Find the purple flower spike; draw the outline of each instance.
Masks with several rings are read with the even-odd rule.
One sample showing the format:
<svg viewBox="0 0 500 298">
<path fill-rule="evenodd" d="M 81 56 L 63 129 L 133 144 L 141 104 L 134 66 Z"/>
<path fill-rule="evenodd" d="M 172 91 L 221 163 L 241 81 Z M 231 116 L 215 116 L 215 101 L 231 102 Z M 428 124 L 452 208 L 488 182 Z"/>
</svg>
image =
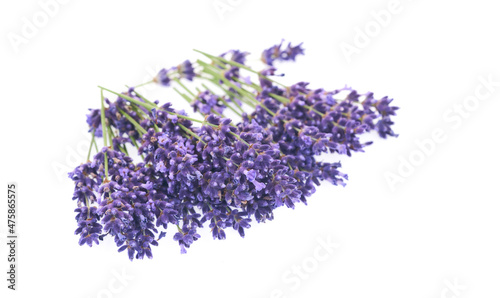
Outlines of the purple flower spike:
<svg viewBox="0 0 500 298">
<path fill-rule="evenodd" d="M 190 81 L 194 80 L 192 79 L 197 75 L 194 73 L 194 69 L 190 61 L 188 60 L 185 61 L 177 67 L 178 72 L 180 76 L 180 78 L 185 78 Z"/>
<path fill-rule="evenodd" d="M 157 75 L 154 79 L 154 81 L 164 86 L 169 86 L 171 80 L 168 75 L 168 71 L 164 68 L 160 70 Z"/>
<path fill-rule="evenodd" d="M 280 50 L 283 43 L 283 39 L 280 44 L 271 47 L 263 51 L 261 56 L 261 60 L 267 65 L 272 66 L 275 61 L 295 61 L 297 55 L 304 55 L 304 49 L 301 47 L 302 43 L 296 46 L 292 46 L 290 42 L 285 50 Z"/>
</svg>

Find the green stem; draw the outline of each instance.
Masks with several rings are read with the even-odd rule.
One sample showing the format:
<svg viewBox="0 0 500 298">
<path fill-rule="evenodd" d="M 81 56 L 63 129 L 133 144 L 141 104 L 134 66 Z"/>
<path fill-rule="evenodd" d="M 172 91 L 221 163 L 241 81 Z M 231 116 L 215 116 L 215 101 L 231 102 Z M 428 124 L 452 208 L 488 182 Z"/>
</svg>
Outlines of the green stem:
<svg viewBox="0 0 500 298">
<path fill-rule="evenodd" d="M 104 146 L 107 147 L 107 132 L 106 128 L 107 126 L 105 120 L 105 113 L 104 102 L 104 98 L 102 90 L 101 91 L 101 125 L 103 137 L 104 142 Z"/>
<path fill-rule="evenodd" d="M 175 78 L 172 80 L 174 81 L 178 84 L 185 90 L 195 98 L 196 98 L 196 95 L 182 83 L 179 79 Z"/>
<path fill-rule="evenodd" d="M 231 101 L 232 101 L 234 105 L 238 107 L 238 109 L 242 112 L 240 113 L 245 113 L 245 112 L 241 107 L 235 100 L 233 97 L 229 97 Z"/>
<path fill-rule="evenodd" d="M 233 83 L 228 80 L 222 75 L 218 73 L 214 70 L 208 68 L 212 68 L 214 67 L 200 60 L 198 60 L 198 63 L 202 65 L 208 67 L 204 69 L 206 73 L 207 73 L 219 79 L 225 83 L 227 85 L 231 87 L 235 90 L 242 96 L 245 98 L 247 98 L 257 104 L 260 105 L 267 111 L 272 115 L 274 115 L 275 114 L 271 111 L 261 103 L 254 98 L 253 94 L 246 90 L 237 86 Z"/>
<path fill-rule="evenodd" d="M 138 97 L 142 99 L 147 103 L 153 106 L 157 106 L 156 104 L 150 101 L 144 97 L 139 93 L 138 93 L 135 89 L 134 92 Z M 129 88 L 126 84 L 125 86 L 128 88 Z"/>
<path fill-rule="evenodd" d="M 262 88 L 259 86 L 253 83 L 248 83 L 244 82 L 237 78 L 234 78 L 233 80 L 239 83 L 253 88 L 258 91 L 262 91 Z M 220 66 L 222 70 L 228 70 L 225 64 L 222 63 L 217 60 L 212 60 L 214 63 Z M 214 67 L 214 69 L 218 69 L 216 68 Z"/>
<path fill-rule="evenodd" d="M 131 140 L 131 141 L 138 150 L 139 150 L 139 147 L 135 139 L 131 136 L 129 136 Z M 140 154 L 140 156 L 144 161 L 144 158 L 142 154 Z"/>
<path fill-rule="evenodd" d="M 113 145 L 112 141 L 114 137 L 114 135 L 110 126 L 107 126 L 107 133 L 109 141 L 109 145 L 112 149 L 113 147 Z"/>
<path fill-rule="evenodd" d="M 201 65 L 205 66 L 205 72 L 223 81 L 223 82 L 231 87 L 237 91 L 242 95 L 252 98 L 254 97 L 252 93 L 242 88 L 237 86 L 226 78 L 223 74 L 220 73 L 221 70 L 217 68 L 202 61 L 198 60 Z"/>
<path fill-rule="evenodd" d="M 137 130 L 143 134 L 145 134 L 148 132 L 138 123 L 129 115 L 124 111 L 120 109 L 119 108 L 119 112 L 125 117 L 135 126 Z"/>
<path fill-rule="evenodd" d="M 284 85 L 267 77 L 268 76 L 263 75 L 247 66 L 244 65 L 224 58 L 211 55 L 195 49 L 193 50 L 209 58 L 213 61 L 216 60 L 221 61 L 230 65 L 235 66 L 256 74 L 260 77 L 261 77 L 271 82 L 281 86 L 284 87 L 288 87 Z"/>
<path fill-rule="evenodd" d="M 99 151 L 99 149 L 98 149 L 96 140 L 94 138 L 94 142 L 93 143 L 97 154 Z"/>
<path fill-rule="evenodd" d="M 174 87 L 173 89 L 182 97 L 189 103 L 193 102 L 191 101 L 193 100 L 186 95 L 187 94 L 182 93 L 176 88 Z"/>
<path fill-rule="evenodd" d="M 227 102 L 223 97 L 219 97 L 219 101 L 220 99 L 222 103 L 237 115 L 241 118 L 244 116 L 230 105 Z"/>
<path fill-rule="evenodd" d="M 206 71 L 213 76 L 219 78 L 223 78 L 226 82 L 227 80 L 224 75 L 219 73 L 222 70 L 219 68 L 217 68 L 202 61 L 198 60 L 200 65 L 201 65 L 205 68 L 210 68 L 210 71 Z M 238 79 L 234 79 L 238 82 L 245 85 L 252 87 L 257 90 L 262 91 L 262 89 L 258 86 L 252 83 L 252 85 L 242 82 Z M 227 70 L 225 65 L 215 60 L 213 62 L 222 67 L 223 70 Z M 244 112 L 238 104 L 233 100 L 231 96 L 230 97 L 231 99 L 236 106 L 241 109 L 242 113 L 244 113 Z M 255 108 L 255 105 L 245 102 L 254 108 Z M 245 91 L 252 96 L 254 96 L 249 92 L 245 90 L 243 91 Z"/>
<path fill-rule="evenodd" d="M 250 147 L 250 144 L 248 143 L 244 140 L 237 134 L 233 132 L 229 132 L 238 139 L 245 144 Z"/>
<path fill-rule="evenodd" d="M 100 86 L 97 86 L 102 90 L 104 90 L 116 95 L 130 102 L 143 107 L 149 110 L 153 109 L 154 108 L 158 108 L 156 107 L 158 106 L 147 103 L 139 101 L 131 97 L 124 94 L 121 94 L 108 89 Z"/>
<path fill-rule="evenodd" d="M 143 110 L 139 109 L 139 107 L 135 105 L 131 104 L 130 106 L 133 112 L 137 113 L 135 114 L 140 118 L 138 119 L 143 119 L 143 116 L 142 115 L 144 114 Z"/>
<path fill-rule="evenodd" d="M 134 86 L 134 88 L 142 87 L 142 86 L 150 84 L 155 82 L 156 81 L 152 80 L 147 82 Z"/>
<path fill-rule="evenodd" d="M 189 129 L 180 123 L 178 123 L 176 124 L 180 127 L 185 131 L 192 136 L 196 138 L 204 144 L 206 145 L 206 144 L 201 138 Z"/>
<path fill-rule="evenodd" d="M 115 137 L 114 133 L 113 132 L 111 127 L 108 127 L 108 129 L 110 137 L 111 147 L 113 147 L 112 139 L 116 138 Z M 128 156 L 128 153 L 125 146 L 123 146 L 123 148 L 120 146 L 118 146 L 118 147 L 120 151 Z"/>
<path fill-rule="evenodd" d="M 87 157 L 87 161 L 91 160 L 90 159 L 90 156 L 92 148 L 92 144 L 95 142 L 95 130 L 96 129 L 92 130 L 92 137 L 91 142 L 89 148 L 88 154 Z"/>
<path fill-rule="evenodd" d="M 212 108 L 211 111 L 212 113 L 220 117 L 221 118 L 225 118 L 224 115 L 221 114 L 217 112 Z"/>
<path fill-rule="evenodd" d="M 201 78 L 206 80 L 217 86 L 226 93 L 232 102 L 244 113 L 244 112 L 241 108 L 235 101 L 233 98 L 233 97 L 237 97 L 244 103 L 252 107 L 253 108 L 255 108 L 255 105 L 252 103 L 246 100 L 240 94 L 236 93 L 230 91 L 225 89 L 222 85 L 217 82 L 216 83 L 215 74 L 214 76 L 213 74 L 214 78 L 209 78 L 202 76 Z"/>
<path fill-rule="evenodd" d="M 105 120 L 105 115 L 104 100 L 103 89 L 101 89 L 101 124 L 103 136 L 104 144 L 105 147 L 107 147 L 107 126 Z M 107 151 L 106 153 L 105 151 L 104 156 L 105 176 L 106 180 L 108 180 L 108 170 Z"/>
<path fill-rule="evenodd" d="M 271 93 L 269 93 L 269 97 L 270 96 L 275 99 L 279 101 L 284 104 L 287 104 L 291 102 L 291 100 L 285 97 L 281 96 Z"/>
<path fill-rule="evenodd" d="M 224 58 L 211 55 L 195 49 L 195 51 L 206 56 L 216 63 L 216 64 L 221 65 L 225 68 L 225 66 L 219 62 L 221 61 L 230 65 L 238 67 L 254 73 L 267 80 L 271 82 L 286 88 L 286 86 L 265 76 L 258 72 L 246 66 L 236 62 L 228 60 Z M 274 94 L 270 94 L 270 96 L 278 100 L 283 103 L 288 103 L 291 101 L 284 97 Z M 318 111 L 310 106 L 304 106 L 310 110 L 311 110 L 319 115 L 324 116 L 325 114 Z M 198 63 L 202 65 L 209 65 L 202 61 L 198 60 Z M 240 83 L 244 84 L 248 86 L 250 85 L 239 80 L 235 79 Z M 253 83 L 250 86 L 254 87 L 257 86 L 261 91 L 262 89 L 258 86 Z M 270 112 L 266 107 L 261 104 L 262 107 L 266 109 L 266 111 Z M 222 78 L 223 81 L 226 78 Z M 245 92 L 249 92 L 246 89 Z M 235 89 L 239 91 L 236 87 Z M 271 112 L 272 116 L 274 114 Z M 215 74 L 210 73 L 213 75 Z"/>
<path fill-rule="evenodd" d="M 176 115 L 179 119 L 180 118 L 194 122 L 205 124 L 215 127 L 217 127 L 217 125 L 212 124 L 206 121 L 199 120 L 182 115 L 171 112 L 166 112 L 172 115 Z"/>
<path fill-rule="evenodd" d="M 236 114 L 241 117 L 243 117 L 241 113 L 242 113 L 244 113 L 244 112 L 238 104 L 233 101 L 236 106 L 241 110 L 241 112 L 240 114 L 238 111 L 231 106 L 227 102 L 223 97 L 224 96 L 220 96 L 219 98 L 223 103 L 223 104 L 231 110 Z M 215 93 L 211 90 L 204 84 L 202 82 L 202 86 L 207 90 L 213 94 L 215 95 Z"/>
<path fill-rule="evenodd" d="M 262 88 L 254 83 L 252 81 L 250 84 L 242 81 L 240 79 L 236 78 L 234 80 L 240 83 L 241 84 L 242 84 L 255 89 L 256 90 L 260 92 L 262 91 Z"/>
<path fill-rule="evenodd" d="M 153 127 L 155 131 L 155 132 L 159 132 L 160 130 L 158 126 L 157 127 L 156 123 L 153 122 Z"/>
<path fill-rule="evenodd" d="M 192 118 L 182 115 L 172 112 L 166 111 L 165 112 L 172 115 L 176 115 L 177 117 L 195 122 L 206 124 L 216 127 L 218 126 L 209 123 L 205 121 L 202 121 Z M 102 87 L 99 87 L 110 92 L 118 95 L 121 96 L 121 94 L 117 94 L 117 93 Z M 122 98 L 129 100 L 127 99 L 131 97 L 125 96 Z M 130 120 L 127 116 L 131 117 L 129 115 L 125 115 L 126 118 Z M 145 134 L 146 131 L 141 127 Z M 145 100 L 147 100 L 145 98 L 141 97 L 142 98 Z M 157 106 L 153 108 L 158 108 Z M 144 107 L 149 108 L 147 107 L 143 105 Z M 139 102 L 143 104 L 145 103 Z M 133 121 L 136 123 L 138 123 L 134 121 L 136 120 Z"/>
</svg>

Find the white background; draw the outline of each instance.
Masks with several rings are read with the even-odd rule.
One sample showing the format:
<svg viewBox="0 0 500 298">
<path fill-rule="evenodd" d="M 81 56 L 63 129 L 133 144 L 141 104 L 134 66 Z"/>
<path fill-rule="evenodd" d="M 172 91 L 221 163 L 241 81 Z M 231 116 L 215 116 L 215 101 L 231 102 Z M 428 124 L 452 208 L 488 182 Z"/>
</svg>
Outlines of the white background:
<svg viewBox="0 0 500 298">
<path fill-rule="evenodd" d="M 0 180 L 4 188 L 10 180 L 19 183 L 19 273 L 17 294 L 6 290 L 7 246 L 0 245 L 1 297 L 10 297 L 232 297 L 316 297 L 499 297 L 500 251 L 498 120 L 500 88 L 497 84 L 483 100 L 474 99 L 475 91 L 486 93 L 481 78 L 500 82 L 500 52 L 498 7 L 493 7 L 493 1 L 400 1 L 383 25 L 374 23 L 376 14 L 390 6 L 390 0 L 364 1 L 212 1 L 115 1 L 69 1 L 58 8 L 31 36 L 23 36 L 24 17 L 31 23 L 43 11 L 38 1 L 2 1 L 0 5 L 0 61 L 2 146 Z M 257 60 L 261 50 L 284 39 L 303 43 L 307 53 L 294 64 L 282 64 L 279 69 L 288 75 L 281 82 L 310 81 L 313 88 L 335 89 L 348 84 L 362 92 L 373 91 L 376 97 L 390 96 L 401 109 L 395 119 L 399 138 L 382 140 L 375 137 L 375 144 L 349 159 L 343 158 L 343 171 L 350 175 L 346 188 L 322 185 L 306 206 L 276 211 L 274 222 L 253 225 L 244 240 L 231 230 L 226 241 L 214 241 L 205 230 L 200 239 L 182 256 L 170 232 L 153 251 L 155 259 L 130 262 L 125 253 L 118 254 L 112 240 L 92 248 L 79 246 L 71 197 L 73 185 L 64 173 L 84 160 L 87 143 L 85 116 L 87 108 L 99 106 L 98 84 L 120 91 L 124 85 L 144 82 L 161 67 L 169 67 L 187 59 L 200 58 L 191 49 L 196 48 L 216 54 L 234 48 L 250 51 Z M 431 139 L 435 130 L 441 131 L 443 140 L 425 155 L 415 142 Z M 367 28 L 371 36 L 350 56 L 342 52 L 342 45 L 352 44 Z M 186 106 L 179 97 L 153 90 L 149 91 L 163 101 L 170 100 L 179 108 Z M 6 202 L 0 203 L 0 234 L 6 235 Z M 327 254 L 318 241 L 335 242 L 338 246 Z M 295 265 L 310 271 L 300 278 L 291 271 Z M 461 116 L 453 109 L 465 103 L 470 111 Z M 399 181 L 392 189 L 385 176 L 398 175 Z M 403 161 L 412 160 L 413 173 L 401 168 Z M 17 46 L 10 41 L 14 35 L 27 39 Z M 228 11 L 218 11 L 213 4 L 228 5 Z M 313 259 L 318 251 L 322 260 Z M 115 277 L 124 274 L 128 276 L 123 280 Z"/>
</svg>

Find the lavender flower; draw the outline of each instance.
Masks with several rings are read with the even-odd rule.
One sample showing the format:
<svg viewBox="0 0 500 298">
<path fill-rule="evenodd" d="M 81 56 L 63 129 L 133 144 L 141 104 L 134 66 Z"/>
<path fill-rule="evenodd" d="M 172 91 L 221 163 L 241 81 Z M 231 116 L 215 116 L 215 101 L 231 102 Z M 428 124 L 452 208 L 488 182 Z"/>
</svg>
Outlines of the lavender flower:
<svg viewBox="0 0 500 298">
<path fill-rule="evenodd" d="M 198 94 L 195 100 L 191 104 L 193 107 L 194 112 L 200 112 L 207 115 L 211 113 L 212 111 L 217 113 L 222 114 L 225 108 L 225 106 L 219 103 L 219 97 L 207 90 Z"/>
<path fill-rule="evenodd" d="M 154 81 L 164 86 L 169 86 L 170 84 L 171 79 L 168 75 L 168 71 L 164 68 L 162 68 L 158 73 L 154 79 Z"/>
<path fill-rule="evenodd" d="M 177 67 L 177 70 L 180 76 L 180 78 L 184 78 L 190 81 L 194 80 L 192 79 L 197 75 L 194 73 L 194 69 L 190 61 L 188 60 L 185 61 Z"/>
<path fill-rule="evenodd" d="M 287 60 L 295 61 L 297 55 L 304 55 L 304 50 L 301 43 L 293 47 L 290 42 L 287 47 L 283 51 L 281 48 L 283 43 L 283 39 L 280 44 L 271 47 L 263 51 L 261 56 L 261 60 L 266 64 L 272 67 L 275 61 L 289 61 Z"/>
<path fill-rule="evenodd" d="M 111 92 L 118 97 L 113 101 L 105 98 L 101 109 L 91 109 L 86 121 L 95 138 L 103 137 L 105 146 L 94 154 L 91 160 L 76 167 L 69 175 L 75 185 L 72 198 L 78 206 L 76 219 L 80 245 L 95 245 L 107 238 L 113 239 L 119 252 L 126 252 L 130 260 L 153 257 L 153 248 L 166 234 L 166 229 L 176 229 L 171 235 L 183 253 L 200 238 L 197 230 L 208 226 L 214 239 L 224 240 L 235 230 L 243 238 L 254 220 L 258 223 L 274 220 L 274 209 L 281 207 L 294 208 L 298 204 L 306 204 L 323 180 L 343 187 L 348 176 L 340 171 L 340 162 L 320 162 L 318 156 L 325 154 L 344 154 L 350 156 L 355 152 L 362 152 L 372 141 L 362 142 L 360 136 L 374 130 L 383 138 L 396 135 L 393 130 L 393 119 L 397 109 L 387 96 L 377 100 L 372 93 L 361 94 L 348 86 L 335 90 L 311 89 L 306 81 L 285 87 L 275 82 L 276 68 L 272 66 L 275 61 L 293 61 L 305 52 L 300 44 L 282 49 L 283 42 L 264 51 L 261 58 L 269 67 L 257 73 L 259 79 L 255 84 L 249 76 L 241 75 L 250 69 L 244 64 L 249 53 L 233 49 L 219 56 L 207 55 L 212 63 L 196 62 L 201 75 L 195 73 L 193 64 L 187 60 L 177 66 L 161 70 L 152 81 L 168 87 L 172 81 L 202 79 L 210 81 L 223 95 L 216 93 L 203 84 L 196 94 L 180 83 L 192 97 L 186 97 L 194 111 L 202 114 L 203 120 L 192 119 L 183 111 L 175 110 L 171 104 L 148 100 L 133 87 L 122 93 Z M 223 114 L 229 109 L 241 117 L 241 121 L 234 121 Z M 129 155 L 134 147 L 141 160 L 135 162 Z"/>
</svg>

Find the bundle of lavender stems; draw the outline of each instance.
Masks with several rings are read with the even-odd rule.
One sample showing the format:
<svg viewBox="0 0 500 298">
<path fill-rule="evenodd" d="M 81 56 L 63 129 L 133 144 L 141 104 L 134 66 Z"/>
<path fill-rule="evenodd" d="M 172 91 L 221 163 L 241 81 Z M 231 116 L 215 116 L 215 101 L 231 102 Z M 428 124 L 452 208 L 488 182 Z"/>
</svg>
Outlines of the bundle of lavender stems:
<svg viewBox="0 0 500 298">
<path fill-rule="evenodd" d="M 114 239 L 119 252 L 127 251 L 129 259 L 152 258 L 152 249 L 169 231 L 183 253 L 199 238 L 198 229 L 208 225 L 214 239 L 226 239 L 226 229 L 234 229 L 243 237 L 253 221 L 260 223 L 273 219 L 273 209 L 284 206 L 292 208 L 299 203 L 305 203 L 322 181 L 344 186 L 347 175 L 339 171 L 340 162 L 329 163 L 316 160 L 323 154 L 344 155 L 351 156 L 351 152 L 360 152 L 372 142 L 361 142 L 360 135 L 375 131 L 381 137 L 396 136 L 391 127 L 393 123 L 391 119 L 397 109 L 387 96 L 376 100 L 372 92 L 360 94 L 351 88 L 345 87 L 332 91 L 308 88 L 308 83 L 302 81 L 287 87 L 275 80 L 279 77 L 275 65 L 285 61 L 293 61 L 304 52 L 301 44 L 284 46 L 283 42 L 263 51 L 261 59 L 265 66 L 263 70 L 256 71 L 246 64 L 247 52 L 232 50 L 218 56 L 196 51 L 201 58 L 194 62 L 186 61 L 175 67 L 162 70 L 150 81 L 120 93 L 100 86 L 101 106 L 97 109 L 90 109 L 87 120 L 92 138 L 86 162 L 78 166 L 69 175 L 75 185 L 73 200 L 77 200 L 76 219 L 80 246 L 97 244 L 108 236 Z M 175 109 L 172 104 L 149 100 L 139 90 L 146 84 L 156 84 L 174 89 L 201 117 L 193 118 L 183 111 Z M 99 150 L 96 138 L 102 138 L 103 147 Z"/>
</svg>

